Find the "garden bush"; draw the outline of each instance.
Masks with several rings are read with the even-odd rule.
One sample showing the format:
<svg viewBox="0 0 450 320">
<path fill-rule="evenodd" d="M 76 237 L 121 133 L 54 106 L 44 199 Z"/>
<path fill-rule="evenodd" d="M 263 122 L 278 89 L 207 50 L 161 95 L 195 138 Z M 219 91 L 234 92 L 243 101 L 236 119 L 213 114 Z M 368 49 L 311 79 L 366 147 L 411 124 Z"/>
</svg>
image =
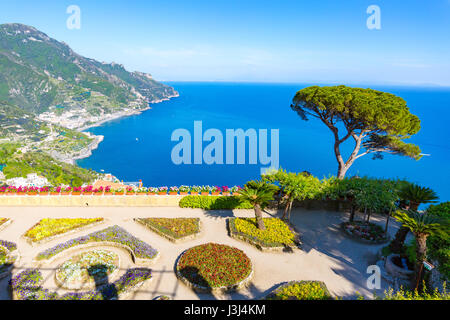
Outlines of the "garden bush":
<svg viewBox="0 0 450 320">
<path fill-rule="evenodd" d="M 243 209 L 253 209 L 253 206 L 246 202 L 241 201 L 239 196 L 186 196 L 180 200 L 179 206 L 182 208 L 198 208 L 208 210 L 220 210 Z"/>
<path fill-rule="evenodd" d="M 450 279 L 450 237 L 448 234 L 447 237 L 432 236 L 428 238 L 427 244 L 428 246 L 428 254 L 431 258 L 436 259 L 439 264 L 439 271 L 448 279 Z M 438 216 L 443 219 L 450 219 L 450 202 L 446 202 L 436 205 L 431 205 L 427 210 L 428 213 Z"/>
</svg>

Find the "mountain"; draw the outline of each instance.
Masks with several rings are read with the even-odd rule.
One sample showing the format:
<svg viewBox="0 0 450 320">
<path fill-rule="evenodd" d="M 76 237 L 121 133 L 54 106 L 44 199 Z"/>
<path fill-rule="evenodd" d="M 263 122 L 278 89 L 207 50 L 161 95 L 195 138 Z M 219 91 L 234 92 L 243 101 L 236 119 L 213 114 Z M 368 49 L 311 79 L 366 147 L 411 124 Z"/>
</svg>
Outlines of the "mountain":
<svg viewBox="0 0 450 320">
<path fill-rule="evenodd" d="M 171 87 L 154 80 L 150 74 L 138 72 L 128 72 L 122 65 L 114 63 L 108 64 L 84 57 L 76 53 L 66 44 L 51 38 L 44 33 L 30 26 L 15 23 L 0 25 L 0 100 L 17 106 L 28 112 L 35 114 L 52 111 L 61 113 L 60 110 L 82 109 L 89 115 L 101 115 L 114 113 L 124 109 L 140 110 L 148 107 L 148 103 L 161 101 L 177 95 L 176 91 Z"/>
</svg>

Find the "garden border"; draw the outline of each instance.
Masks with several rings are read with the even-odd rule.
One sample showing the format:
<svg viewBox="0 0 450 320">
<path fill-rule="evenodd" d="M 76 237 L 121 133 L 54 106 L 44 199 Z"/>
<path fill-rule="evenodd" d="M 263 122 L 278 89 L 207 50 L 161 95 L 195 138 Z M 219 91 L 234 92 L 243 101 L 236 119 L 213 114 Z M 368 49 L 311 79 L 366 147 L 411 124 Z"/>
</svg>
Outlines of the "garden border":
<svg viewBox="0 0 450 320">
<path fill-rule="evenodd" d="M 254 270 L 253 263 L 246 253 L 244 253 L 248 258 L 250 262 L 251 270 L 250 274 L 246 278 L 235 284 L 227 286 L 218 287 L 214 288 L 201 286 L 191 282 L 186 278 L 182 275 L 178 269 L 178 263 L 182 256 L 189 250 L 193 248 L 193 246 L 183 251 L 177 258 L 175 262 L 174 269 L 176 277 L 185 285 L 189 288 L 197 292 L 204 293 L 227 293 L 239 290 L 249 285 L 254 275 Z M 229 247 L 236 248 L 229 245 L 225 245 Z M 241 249 L 235 248 L 239 250 Z"/>
<path fill-rule="evenodd" d="M 9 218 L 5 218 L 8 219 L 6 222 L 0 225 L 0 232 L 2 231 L 13 222 L 13 220 Z"/>
<path fill-rule="evenodd" d="M 164 233 L 155 227 L 153 226 L 145 225 L 138 221 L 136 220 L 139 219 L 148 219 L 146 218 L 133 218 L 133 221 L 140 225 L 142 227 L 146 230 L 149 231 L 149 230 L 153 232 L 171 242 L 175 244 L 185 243 L 186 242 L 191 241 L 200 237 L 203 236 L 203 224 L 200 218 L 191 218 L 187 217 L 190 219 L 198 219 L 199 225 L 198 224 L 199 230 L 199 232 L 192 235 L 186 236 L 178 239 L 174 238 L 169 235 Z M 172 218 L 166 218 L 169 219 L 174 219 Z"/>
<path fill-rule="evenodd" d="M 251 245 L 259 250 L 263 252 L 273 252 L 277 253 L 284 252 L 287 250 L 301 249 L 302 244 L 300 234 L 295 227 L 288 223 L 284 221 L 287 225 L 295 237 L 293 245 L 274 246 L 270 246 L 264 245 L 264 242 L 260 241 L 258 242 L 254 241 L 244 234 L 233 230 L 231 223 L 231 221 L 238 217 L 233 217 L 231 218 L 227 218 L 227 227 L 230 237 L 234 239 L 242 241 Z"/>
<path fill-rule="evenodd" d="M 267 300 L 272 296 L 276 295 L 277 292 L 295 283 L 299 283 L 303 282 L 308 283 L 313 283 L 317 282 L 324 286 L 322 286 L 322 287 L 331 298 L 330 300 L 334 299 L 334 295 L 330 293 L 330 292 L 324 281 L 318 280 L 292 280 L 290 281 L 282 282 L 272 290 L 270 292 L 263 296 L 259 299 L 257 300 Z"/>
<path fill-rule="evenodd" d="M 0 272 L 0 280 L 8 276 L 14 268 L 14 265 L 19 262 L 19 261 L 21 257 L 19 252 L 18 249 L 16 249 L 12 251 L 9 250 L 5 247 L 0 245 L 1 247 L 7 251 L 9 257 L 9 255 L 10 255 L 15 258 L 14 262 L 2 272 Z"/>
<path fill-rule="evenodd" d="M 79 228 L 72 229 L 64 233 L 54 235 L 43 239 L 39 241 L 32 241 L 32 239 L 25 236 L 26 233 L 34 227 L 37 223 L 27 230 L 25 232 L 21 237 L 23 239 L 29 244 L 34 247 L 37 246 L 48 243 L 59 238 L 61 238 L 65 236 L 74 234 L 80 232 L 85 231 L 91 228 L 102 224 L 107 222 L 107 218 L 102 218 L 103 219 L 102 221 L 94 222 L 90 224 L 78 227 Z M 39 219 L 38 223 L 43 220 L 44 219 Z M 60 219 L 58 218 L 51 218 L 54 219 Z M 87 219 L 92 219 L 90 218 L 84 218 Z"/>
<path fill-rule="evenodd" d="M 344 226 L 344 225 L 348 223 L 348 220 L 347 222 L 343 222 L 339 224 L 339 228 L 342 233 L 349 238 L 357 242 L 365 244 L 377 245 L 384 244 L 390 241 L 391 239 L 390 235 L 388 234 L 386 234 L 386 238 L 382 240 L 373 241 L 361 238 L 358 237 L 348 232 L 347 231 Z"/>
</svg>

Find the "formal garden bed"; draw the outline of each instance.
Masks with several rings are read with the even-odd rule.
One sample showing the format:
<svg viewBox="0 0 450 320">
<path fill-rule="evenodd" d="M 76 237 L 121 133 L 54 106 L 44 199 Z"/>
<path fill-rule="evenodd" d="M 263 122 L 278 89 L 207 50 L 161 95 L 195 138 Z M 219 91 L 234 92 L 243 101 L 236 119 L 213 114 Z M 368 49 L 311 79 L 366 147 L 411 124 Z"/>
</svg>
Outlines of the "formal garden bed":
<svg viewBox="0 0 450 320">
<path fill-rule="evenodd" d="M 11 220 L 6 218 L 0 218 L 0 231 L 4 229 L 5 227 L 11 223 Z"/>
<path fill-rule="evenodd" d="M 57 219 L 47 218 L 41 220 L 31 228 L 24 234 L 24 238 L 31 244 L 39 244 L 47 242 L 52 240 L 60 236 L 65 235 L 69 233 L 73 233 L 78 232 L 88 227 L 92 227 L 101 223 L 105 220 L 102 218 L 85 219 L 81 218 L 65 218 Z"/>
<path fill-rule="evenodd" d="M 257 229 L 256 218 L 228 218 L 228 228 L 231 237 L 248 243 L 256 247 L 262 251 L 282 251 L 291 250 L 298 247 L 301 244 L 299 234 L 285 222 L 277 218 L 265 218 L 263 219 L 266 230 Z"/>
<path fill-rule="evenodd" d="M 81 253 L 74 256 L 59 266 L 55 274 L 56 283 L 65 289 L 75 290 L 84 289 L 92 289 L 107 284 L 109 279 L 113 278 L 113 275 L 120 269 L 120 261 L 119 257 L 116 253 L 106 250 L 93 250 Z"/>
<path fill-rule="evenodd" d="M 246 202 L 241 201 L 240 196 L 206 196 L 192 195 L 190 196 L 185 196 L 180 200 L 179 205 L 182 208 L 198 208 L 206 210 L 221 210 L 244 209 L 253 209 L 252 205 Z"/>
<path fill-rule="evenodd" d="M 201 227 L 199 218 L 136 218 L 135 221 L 143 225 L 147 228 L 158 234 L 163 237 L 175 243 L 194 239 L 200 233 Z"/>
<path fill-rule="evenodd" d="M 0 279 L 8 275 L 12 268 L 13 268 L 13 264 L 19 259 L 19 256 L 17 250 L 17 246 L 15 243 L 7 241 L 1 240 L 0 241 Z"/>
<path fill-rule="evenodd" d="M 353 239 L 357 240 L 364 243 L 373 244 L 380 244 L 388 242 L 390 239 L 383 229 L 383 228 L 376 224 L 358 221 L 351 222 L 346 222 L 341 224 L 341 229 L 345 234 Z"/>
<path fill-rule="evenodd" d="M 185 251 L 179 258 L 176 264 L 176 275 L 183 283 L 195 290 L 205 292 L 226 292 L 239 289 L 248 284 L 253 274 L 252 264 L 250 260 L 244 252 L 236 248 L 225 245 L 212 243 L 208 243 L 202 245 L 196 246 Z"/>
<path fill-rule="evenodd" d="M 36 262 L 43 262 L 50 263 L 58 256 L 63 253 L 69 254 L 73 250 L 77 250 L 83 248 L 102 246 L 102 245 L 118 247 L 126 249 L 131 255 L 135 263 L 144 265 L 155 262 L 159 255 L 158 251 L 146 243 L 127 232 L 127 231 L 116 225 L 90 234 L 85 236 L 79 237 L 57 245 L 38 254 L 36 258 Z"/>
<path fill-rule="evenodd" d="M 38 269 L 29 269 L 20 273 L 11 279 L 9 284 L 12 294 L 13 300 L 107 300 L 126 299 L 132 293 L 150 281 L 152 277 L 150 269 L 144 268 L 128 269 L 119 279 L 110 284 L 105 285 L 95 290 L 83 292 L 73 292 L 60 295 L 42 287 L 43 277 L 41 273 Z"/>
<path fill-rule="evenodd" d="M 320 281 L 290 281 L 292 282 L 285 283 L 281 285 L 270 293 L 263 299 L 267 300 L 329 300 L 333 299 L 324 282 Z"/>
</svg>

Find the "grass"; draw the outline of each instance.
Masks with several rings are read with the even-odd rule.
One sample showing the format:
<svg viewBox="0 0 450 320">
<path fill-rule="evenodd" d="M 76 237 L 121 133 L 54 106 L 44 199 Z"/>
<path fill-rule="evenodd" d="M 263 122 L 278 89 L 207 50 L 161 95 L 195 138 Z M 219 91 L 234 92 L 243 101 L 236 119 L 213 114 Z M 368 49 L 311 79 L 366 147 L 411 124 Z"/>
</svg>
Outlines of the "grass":
<svg viewBox="0 0 450 320">
<path fill-rule="evenodd" d="M 265 247 L 278 247 L 291 246 L 295 244 L 296 236 L 286 223 L 280 219 L 276 218 L 263 218 L 266 230 L 261 230 L 257 228 L 256 219 L 254 218 L 231 218 L 229 221 L 231 232 L 246 239 L 253 244 L 261 245 Z"/>
<path fill-rule="evenodd" d="M 103 218 L 83 219 L 78 218 L 74 219 L 67 218 L 57 219 L 46 218 L 41 220 L 25 233 L 24 236 L 25 237 L 33 242 L 38 242 L 56 235 L 62 234 L 94 223 L 103 221 Z"/>
<path fill-rule="evenodd" d="M 200 232 L 200 219 L 196 218 L 139 218 L 135 220 L 142 224 L 151 230 L 161 235 L 166 236 L 170 239 L 179 240 L 196 234 Z"/>
</svg>

